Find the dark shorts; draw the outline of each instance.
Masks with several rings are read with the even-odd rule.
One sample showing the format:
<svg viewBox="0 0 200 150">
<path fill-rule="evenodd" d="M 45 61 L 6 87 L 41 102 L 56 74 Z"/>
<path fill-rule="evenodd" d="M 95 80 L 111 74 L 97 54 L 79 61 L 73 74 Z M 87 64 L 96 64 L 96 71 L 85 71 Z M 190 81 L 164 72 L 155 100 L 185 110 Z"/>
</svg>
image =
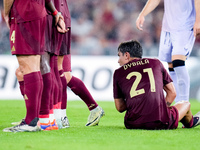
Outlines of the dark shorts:
<svg viewBox="0 0 200 150">
<path fill-rule="evenodd" d="M 50 53 L 52 54 L 59 55 L 60 51 L 60 49 L 62 42 L 64 34 L 59 33 L 57 30 L 56 26 L 54 25 L 54 21 L 52 16 L 51 15 L 47 15 L 46 20 L 47 20 L 45 34 L 45 51 Z"/>
<path fill-rule="evenodd" d="M 173 106 L 167 108 L 170 110 L 170 119 L 168 129 L 176 129 L 178 127 L 179 115 L 177 108 Z"/>
<path fill-rule="evenodd" d="M 71 54 L 66 55 L 64 57 L 63 64 L 63 68 L 64 72 L 71 72 Z"/>
<path fill-rule="evenodd" d="M 178 126 L 178 122 L 179 116 L 178 109 L 177 111 L 176 107 L 172 106 L 167 108 L 169 113 L 169 122 L 165 123 L 162 122 L 158 120 L 158 121 L 149 122 L 145 123 L 138 124 L 134 124 L 129 121 L 126 120 L 126 117 L 125 120 L 125 127 L 128 129 L 142 129 L 153 130 L 170 129 L 176 129 Z"/>
<path fill-rule="evenodd" d="M 51 53 L 52 52 L 52 48 L 51 44 L 52 40 L 53 28 L 53 17 L 51 15 L 47 15 L 46 20 L 48 21 L 46 21 L 45 36 L 45 52 L 47 52 Z"/>
<path fill-rule="evenodd" d="M 71 28 L 69 28 L 69 31 L 63 35 L 63 39 L 60 49 L 60 54 L 58 55 L 62 55 L 60 56 L 71 54 L 70 47 L 71 49 Z"/>
<path fill-rule="evenodd" d="M 46 17 L 41 18 L 41 19 L 28 22 L 17 23 L 15 24 L 11 24 L 10 29 L 10 43 L 12 55 L 40 55 L 44 53 L 45 37 L 45 33 Z"/>
<path fill-rule="evenodd" d="M 51 53 L 56 54 L 54 55 L 59 55 L 60 53 L 60 49 L 62 42 L 64 34 L 62 34 L 58 32 L 56 27 L 54 25 L 53 27 L 53 33 L 52 44 L 52 48 Z"/>
</svg>

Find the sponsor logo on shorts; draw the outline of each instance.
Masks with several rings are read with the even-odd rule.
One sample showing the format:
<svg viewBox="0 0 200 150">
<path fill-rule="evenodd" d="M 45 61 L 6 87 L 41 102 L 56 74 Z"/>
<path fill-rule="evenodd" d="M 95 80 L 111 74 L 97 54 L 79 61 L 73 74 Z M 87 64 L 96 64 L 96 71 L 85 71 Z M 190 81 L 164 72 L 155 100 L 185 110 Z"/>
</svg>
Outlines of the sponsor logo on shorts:
<svg viewBox="0 0 200 150">
<path fill-rule="evenodd" d="M 11 50 L 11 52 L 15 51 L 15 47 L 13 46 Z"/>
<path fill-rule="evenodd" d="M 28 98 L 26 94 L 24 96 L 25 101 L 26 100 L 28 100 Z"/>
</svg>

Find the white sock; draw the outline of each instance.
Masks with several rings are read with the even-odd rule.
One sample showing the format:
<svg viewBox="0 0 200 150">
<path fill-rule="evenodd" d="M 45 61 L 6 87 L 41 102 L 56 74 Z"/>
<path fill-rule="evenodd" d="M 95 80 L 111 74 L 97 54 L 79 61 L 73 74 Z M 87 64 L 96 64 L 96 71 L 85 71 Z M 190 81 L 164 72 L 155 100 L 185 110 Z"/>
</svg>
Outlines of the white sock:
<svg viewBox="0 0 200 150">
<path fill-rule="evenodd" d="M 65 118 L 63 117 L 67 116 L 66 113 L 66 109 L 61 109 L 61 118 Z"/>
<path fill-rule="evenodd" d="M 56 120 L 59 119 L 61 119 L 61 109 L 54 109 L 54 116 Z"/>
<path fill-rule="evenodd" d="M 42 123 L 49 123 L 49 118 L 39 118 L 39 121 Z"/>
<path fill-rule="evenodd" d="M 55 114 L 49 114 L 50 123 L 51 122 L 53 122 L 55 118 L 54 115 Z"/>
<path fill-rule="evenodd" d="M 177 80 L 177 76 L 175 72 L 176 71 L 169 71 L 169 73 L 173 81 L 174 87 L 175 85 L 176 93 L 175 103 L 181 100 L 179 96 L 179 90 Z"/>
<path fill-rule="evenodd" d="M 175 67 L 174 69 L 177 77 L 177 81 L 179 92 L 179 100 L 189 101 L 189 96 L 190 82 L 190 78 L 188 72 L 186 68 L 186 66 L 182 66 L 178 67 Z"/>
</svg>

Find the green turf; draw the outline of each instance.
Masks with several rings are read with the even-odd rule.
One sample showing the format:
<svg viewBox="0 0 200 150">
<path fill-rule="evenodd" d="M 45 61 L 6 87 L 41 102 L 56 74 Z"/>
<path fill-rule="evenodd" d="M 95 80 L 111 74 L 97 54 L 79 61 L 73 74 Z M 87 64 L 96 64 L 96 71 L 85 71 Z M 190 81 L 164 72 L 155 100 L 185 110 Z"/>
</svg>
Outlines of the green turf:
<svg viewBox="0 0 200 150">
<path fill-rule="evenodd" d="M 124 128 L 123 119 L 124 113 L 120 114 L 116 110 L 113 102 L 98 102 L 102 107 L 105 111 L 106 115 L 100 120 L 99 126 L 91 127 L 85 127 L 89 113 L 89 112 L 85 104 L 81 101 L 69 101 L 67 113 L 71 127 L 69 128 L 56 131 L 44 131 L 32 133 L 6 133 L 2 132 L 3 129 L 10 126 L 10 122 L 17 121 L 24 117 L 25 112 L 24 101 L 5 101 L 1 100 L 0 103 L 0 150 L 17 150 L 21 149 L 34 150 L 92 150 L 151 150 L 192 150 L 199 149 L 200 135 L 200 126 L 192 129 L 182 129 L 180 123 L 177 130 L 162 130 L 158 131 L 136 130 L 128 130 Z M 200 105 L 197 101 L 191 100 L 191 108 L 193 113 L 197 113 L 200 109 Z"/>
</svg>

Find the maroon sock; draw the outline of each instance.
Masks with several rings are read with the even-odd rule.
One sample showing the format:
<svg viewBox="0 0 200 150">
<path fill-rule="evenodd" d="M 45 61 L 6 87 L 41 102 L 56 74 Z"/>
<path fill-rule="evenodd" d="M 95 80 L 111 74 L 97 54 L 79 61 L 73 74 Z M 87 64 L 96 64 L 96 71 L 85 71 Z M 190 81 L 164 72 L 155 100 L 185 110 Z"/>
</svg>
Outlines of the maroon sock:
<svg viewBox="0 0 200 150">
<path fill-rule="evenodd" d="M 24 75 L 24 96 L 26 107 L 27 112 L 26 114 L 25 121 L 28 125 L 35 117 L 39 118 L 39 109 L 38 109 L 41 102 L 41 92 L 43 89 L 43 84 L 42 77 L 40 72 L 34 72 Z"/>
<path fill-rule="evenodd" d="M 19 85 L 20 91 L 23 97 L 24 95 L 24 81 L 19 81 Z"/>
<path fill-rule="evenodd" d="M 51 73 L 47 73 L 42 75 L 43 79 L 43 84 L 44 86 L 42 94 L 41 104 L 40 111 L 40 115 L 49 115 L 50 105 L 51 93 L 50 93 L 52 89 L 52 78 Z"/>
<path fill-rule="evenodd" d="M 63 90 L 62 91 L 62 98 L 61 109 L 66 109 L 67 107 L 67 81 L 63 73 L 65 72 L 62 70 L 59 71 L 61 81 L 62 83 Z M 61 76 L 62 75 L 64 76 Z"/>
<path fill-rule="evenodd" d="M 58 100 L 58 106 L 60 110 L 62 98 L 62 91 L 63 89 L 62 84 L 59 73 L 57 61 L 58 61 L 58 59 L 56 55 L 54 58 L 54 72 L 56 79 L 55 81 L 57 81 L 58 89 L 58 98 L 57 96 Z"/>
<path fill-rule="evenodd" d="M 54 73 L 52 74 L 53 76 L 53 85 L 54 89 L 53 94 L 54 95 L 53 100 L 54 109 L 57 109 L 58 101 L 59 89 L 57 81 Z"/>
<path fill-rule="evenodd" d="M 72 77 L 70 81 L 70 82 L 66 85 L 70 87 L 73 92 L 77 95 L 85 102 L 89 109 L 90 110 L 91 110 L 97 107 L 98 105 L 95 101 L 86 87 L 83 82 L 79 79 L 73 76 Z"/>
<path fill-rule="evenodd" d="M 54 82 L 52 81 L 52 87 L 50 91 L 50 111 L 53 110 L 54 102 Z M 51 72 L 51 77 L 52 79 L 53 80 L 53 76 Z"/>
<path fill-rule="evenodd" d="M 50 103 L 50 108 L 51 110 L 51 105 L 53 105 L 53 108 L 56 109 L 57 109 L 58 101 L 58 83 L 57 85 L 54 69 L 55 65 L 54 61 L 55 63 L 55 56 L 53 55 L 51 55 L 50 60 L 50 64 L 52 76 L 52 79 L 53 83 L 51 84 L 53 84 L 52 99 Z"/>
<path fill-rule="evenodd" d="M 192 115 L 192 118 L 190 122 L 186 124 L 184 122 L 183 124 L 185 128 L 192 128 L 193 126 L 193 121 L 194 119 Z M 181 120 L 181 122 L 182 122 L 182 121 Z"/>
</svg>

